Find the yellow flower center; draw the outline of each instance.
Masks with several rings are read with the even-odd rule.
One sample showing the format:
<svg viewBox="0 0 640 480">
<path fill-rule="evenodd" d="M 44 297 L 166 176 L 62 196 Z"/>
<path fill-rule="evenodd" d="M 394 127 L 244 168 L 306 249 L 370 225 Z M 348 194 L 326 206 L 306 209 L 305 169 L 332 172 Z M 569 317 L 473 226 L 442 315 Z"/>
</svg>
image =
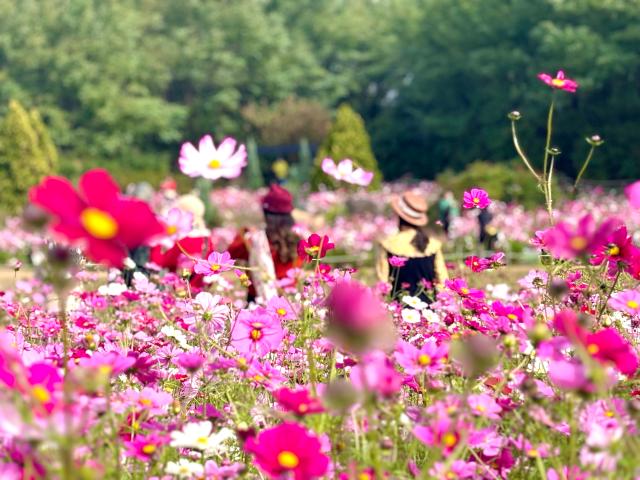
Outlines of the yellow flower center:
<svg viewBox="0 0 640 480">
<path fill-rule="evenodd" d="M 304 413 L 308 411 L 309 408 L 307 404 L 306 404 L 303 403 L 298 406 L 298 410 L 300 413 Z"/>
<path fill-rule="evenodd" d="M 540 455 L 538 450 L 531 448 L 533 449 L 531 449 L 527 451 L 527 455 L 530 457 L 537 457 Z"/>
<path fill-rule="evenodd" d="M 432 359 L 431 358 L 429 355 L 425 354 L 420 354 L 418 358 L 418 362 L 421 366 L 425 366 L 431 364 Z"/>
<path fill-rule="evenodd" d="M 618 256 L 620 253 L 620 248 L 616 245 L 612 245 L 608 250 L 608 255 L 613 256 Z"/>
<path fill-rule="evenodd" d="M 46 403 L 50 401 L 51 397 L 51 396 L 48 390 L 41 385 L 35 385 L 32 389 L 32 394 L 36 400 L 37 400 L 41 403 Z"/>
<path fill-rule="evenodd" d="M 133 421 L 131 425 L 132 430 L 136 431 L 140 430 L 141 425 L 140 424 L 139 422 L 135 421 Z"/>
<path fill-rule="evenodd" d="M 447 447 L 453 447 L 457 442 L 457 436 L 454 434 L 449 432 L 445 434 L 442 438 L 442 443 Z"/>
<path fill-rule="evenodd" d="M 212 159 L 208 164 L 208 167 L 212 169 L 216 169 L 220 168 L 222 164 L 220 160 L 216 159 Z"/>
<path fill-rule="evenodd" d="M 253 329 L 250 334 L 251 338 L 255 341 L 257 341 L 262 337 L 262 333 L 261 330 L 255 329 Z"/>
<path fill-rule="evenodd" d="M 591 354 L 593 355 L 599 352 L 600 349 L 599 348 L 596 344 L 589 344 L 587 347 L 587 351 Z"/>
<path fill-rule="evenodd" d="M 202 436 L 203 437 L 199 437 L 195 440 L 198 445 L 205 446 L 208 444 L 208 437 Z"/>
<path fill-rule="evenodd" d="M 299 464 L 299 459 L 297 455 L 292 452 L 288 451 L 283 451 L 278 454 L 277 460 L 280 466 L 286 469 L 292 469 L 296 468 Z"/>
<path fill-rule="evenodd" d="M 287 313 L 286 309 L 282 308 L 278 308 L 276 311 L 277 314 L 281 316 L 287 315 L 285 314 Z"/>
<path fill-rule="evenodd" d="M 627 303 L 627 305 L 629 308 L 636 309 L 640 306 L 638 302 L 634 300 L 629 300 Z"/>
<path fill-rule="evenodd" d="M 508 318 L 513 321 L 517 320 L 518 316 L 512 313 L 511 313 L 507 315 L 507 319 Z"/>
<path fill-rule="evenodd" d="M 118 232 L 118 225 L 114 218 L 109 214 L 101 210 L 91 207 L 90 207 L 83 210 L 80 215 L 80 222 L 84 229 L 92 236 L 97 239 L 106 240 L 114 238 Z"/>
<path fill-rule="evenodd" d="M 613 411 L 609 410 L 608 410 L 604 412 L 605 416 L 606 416 L 610 418 L 614 416 L 615 415 Z"/>
<path fill-rule="evenodd" d="M 575 250 L 583 250 L 587 245 L 588 244 L 587 239 L 581 236 L 576 236 L 570 240 L 570 247 Z"/>
<path fill-rule="evenodd" d="M 479 204 L 480 200 L 479 198 L 475 197 L 473 199 L 473 203 L 475 204 Z"/>
<path fill-rule="evenodd" d="M 146 455 L 150 455 L 154 453 L 156 450 L 156 446 L 152 444 L 147 444 L 142 447 L 142 452 L 146 454 Z"/>
<path fill-rule="evenodd" d="M 174 225 L 168 225 L 166 228 L 166 232 L 168 235 L 172 235 L 176 233 L 177 231 L 177 227 Z"/>
<path fill-rule="evenodd" d="M 305 250 L 310 256 L 314 256 L 317 255 L 320 250 L 320 247 L 318 246 L 310 246 L 305 249 Z"/>
<path fill-rule="evenodd" d="M 562 87 L 565 85 L 565 81 L 566 80 L 562 79 L 555 78 L 551 80 L 552 85 L 558 87 Z"/>
<path fill-rule="evenodd" d="M 463 288 L 461 288 L 460 291 L 463 295 L 465 295 L 469 294 L 469 289 L 465 287 Z"/>
<path fill-rule="evenodd" d="M 140 404 L 144 406 L 151 406 L 152 404 L 152 400 L 145 398 L 141 398 L 139 401 Z"/>
<path fill-rule="evenodd" d="M 104 375 L 109 375 L 111 374 L 113 370 L 112 366 L 108 365 L 101 365 L 98 369 L 101 374 Z"/>
<path fill-rule="evenodd" d="M 372 476 L 370 474 L 366 472 L 361 472 L 363 473 L 359 473 L 357 477 L 357 480 L 373 480 Z"/>
<path fill-rule="evenodd" d="M 215 271 L 219 271 L 221 269 L 221 265 L 220 264 L 212 263 L 210 265 L 211 270 L 215 272 Z"/>
<path fill-rule="evenodd" d="M 474 408 L 479 412 L 481 412 L 481 413 L 486 411 L 486 407 L 483 405 L 478 405 Z"/>
<path fill-rule="evenodd" d="M 446 479 L 449 480 L 454 480 L 458 478 L 457 474 L 453 473 L 455 472 L 447 471 L 445 475 Z"/>
</svg>

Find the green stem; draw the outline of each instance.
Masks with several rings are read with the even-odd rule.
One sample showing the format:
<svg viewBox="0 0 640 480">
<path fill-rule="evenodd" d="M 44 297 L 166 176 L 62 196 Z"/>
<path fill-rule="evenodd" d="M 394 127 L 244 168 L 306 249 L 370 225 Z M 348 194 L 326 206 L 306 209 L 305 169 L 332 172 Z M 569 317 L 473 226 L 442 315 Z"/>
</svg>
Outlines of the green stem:
<svg viewBox="0 0 640 480">
<path fill-rule="evenodd" d="M 604 301 L 601 305 L 599 311 L 597 319 L 598 321 L 599 322 L 603 314 L 608 302 L 611 297 L 619 279 L 621 273 L 621 269 L 619 267 L 613 282 Z"/>
<path fill-rule="evenodd" d="M 535 170 L 532 166 L 531 163 L 526 155 L 519 142 L 516 130 L 515 121 L 511 121 L 512 137 L 515 148 L 519 156 L 523 161 L 526 166 L 536 179 L 539 182 L 541 182 L 541 178 L 539 174 Z"/>
<path fill-rule="evenodd" d="M 547 178 L 548 161 L 549 155 L 549 150 L 551 142 L 552 129 L 553 119 L 553 115 L 555 103 L 555 91 L 554 93 L 550 105 L 548 113 L 547 124 L 547 130 L 545 146 L 543 165 L 543 179 Z"/>
<path fill-rule="evenodd" d="M 592 157 L 595 150 L 595 146 L 593 145 L 592 145 L 583 165 L 580 171 L 577 176 L 573 187 L 574 191 L 576 190 L 579 182 L 582 176 L 585 172 L 590 162 Z"/>
</svg>

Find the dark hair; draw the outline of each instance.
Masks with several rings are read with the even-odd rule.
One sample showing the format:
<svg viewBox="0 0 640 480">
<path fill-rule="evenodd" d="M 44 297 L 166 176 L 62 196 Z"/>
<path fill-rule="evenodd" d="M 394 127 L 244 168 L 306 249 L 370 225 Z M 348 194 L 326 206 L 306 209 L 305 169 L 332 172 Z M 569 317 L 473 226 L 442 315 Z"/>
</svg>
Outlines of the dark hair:
<svg viewBox="0 0 640 480">
<path fill-rule="evenodd" d="M 293 227 L 295 223 L 294 219 L 290 213 L 276 213 L 264 211 L 264 215 L 266 223 L 266 234 L 270 243 L 275 249 L 281 263 L 287 263 L 293 261 L 297 254 L 297 246 L 299 238 L 293 231 Z"/>
<path fill-rule="evenodd" d="M 411 242 L 411 243 L 417 250 L 421 252 L 425 250 L 429 242 L 429 236 L 426 228 L 413 225 L 406 221 L 401 218 L 399 220 L 399 226 L 401 230 L 406 229 L 411 229 L 416 231 L 415 235 Z"/>
</svg>

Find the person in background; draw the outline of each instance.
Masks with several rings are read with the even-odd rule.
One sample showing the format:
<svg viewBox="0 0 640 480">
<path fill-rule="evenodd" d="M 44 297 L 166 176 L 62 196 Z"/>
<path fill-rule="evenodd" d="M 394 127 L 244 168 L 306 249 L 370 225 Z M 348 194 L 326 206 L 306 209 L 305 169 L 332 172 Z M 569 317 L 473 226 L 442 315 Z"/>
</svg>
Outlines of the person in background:
<svg viewBox="0 0 640 480">
<path fill-rule="evenodd" d="M 489 210 L 489 208 L 481 209 L 478 215 L 479 233 L 479 242 L 481 246 L 487 250 L 493 250 L 494 248 L 497 237 L 497 230 L 490 224 L 493 219 L 493 214 Z"/>
<path fill-rule="evenodd" d="M 459 210 L 455 201 L 455 197 L 451 191 L 447 191 L 438 203 L 438 206 L 440 221 L 445 232 L 448 238 L 449 236 L 450 228 L 452 220 L 459 215 Z"/>
<path fill-rule="evenodd" d="M 250 274 L 252 284 L 249 289 L 248 296 L 248 301 L 252 301 L 259 297 L 266 300 L 277 294 L 276 285 L 276 280 L 284 278 L 289 270 L 301 266 L 303 261 L 297 256 L 297 244 L 300 239 L 293 229 L 295 222 L 292 215 L 293 207 L 293 198 L 289 191 L 279 185 L 273 184 L 266 195 L 262 199 L 262 206 L 266 226 L 264 230 L 249 229 L 245 228 L 237 235 L 228 248 L 229 253 L 233 259 L 247 261 L 252 270 Z"/>
<path fill-rule="evenodd" d="M 429 236 L 426 227 L 428 222 L 426 202 L 422 196 L 412 192 L 407 192 L 401 196 L 392 198 L 391 207 L 399 218 L 399 232 L 380 241 L 376 265 L 376 269 L 379 280 L 390 282 L 394 287 L 391 295 L 395 295 L 400 291 L 407 291 L 410 295 L 418 296 L 423 300 L 429 302 L 434 300 L 436 289 L 441 286 L 448 277 L 447 271 L 443 255 L 441 242 Z M 390 266 L 391 257 L 403 257 L 403 259 L 392 259 L 396 266 Z"/>
</svg>

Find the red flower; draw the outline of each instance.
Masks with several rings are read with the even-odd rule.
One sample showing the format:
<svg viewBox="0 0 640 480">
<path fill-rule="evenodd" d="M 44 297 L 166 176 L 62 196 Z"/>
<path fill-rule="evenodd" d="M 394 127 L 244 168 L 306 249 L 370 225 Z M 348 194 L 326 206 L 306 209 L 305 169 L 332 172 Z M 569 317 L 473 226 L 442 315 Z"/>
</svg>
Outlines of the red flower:
<svg viewBox="0 0 640 480">
<path fill-rule="evenodd" d="M 321 477 L 326 473 L 330 459 L 321 452 L 321 445 L 319 439 L 303 427 L 295 423 L 284 423 L 277 426 L 261 432 L 257 437 L 249 438 L 245 445 L 245 449 L 254 455 L 256 464 L 271 478 L 293 478 L 297 480 L 310 480 Z"/>
<path fill-rule="evenodd" d="M 140 200 L 122 196 L 116 183 L 106 171 L 101 169 L 95 169 L 85 173 L 79 180 L 79 192 L 66 178 L 48 176 L 28 193 L 30 201 L 48 211 L 55 219 L 51 229 L 72 243 L 81 243 L 87 256 L 94 261 L 105 263 L 120 268 L 130 249 L 147 244 L 152 237 L 164 233 L 164 228 L 147 204 Z"/>
<path fill-rule="evenodd" d="M 297 248 L 299 257 L 305 261 L 310 262 L 315 259 L 325 257 L 326 252 L 335 248 L 335 244 L 330 241 L 328 236 L 321 236 L 315 233 L 310 235 L 307 240 L 300 240 Z"/>
</svg>

